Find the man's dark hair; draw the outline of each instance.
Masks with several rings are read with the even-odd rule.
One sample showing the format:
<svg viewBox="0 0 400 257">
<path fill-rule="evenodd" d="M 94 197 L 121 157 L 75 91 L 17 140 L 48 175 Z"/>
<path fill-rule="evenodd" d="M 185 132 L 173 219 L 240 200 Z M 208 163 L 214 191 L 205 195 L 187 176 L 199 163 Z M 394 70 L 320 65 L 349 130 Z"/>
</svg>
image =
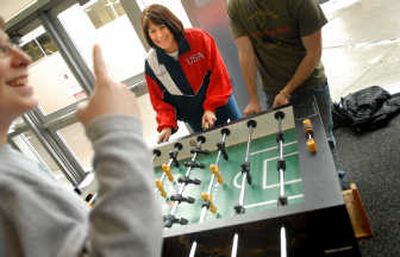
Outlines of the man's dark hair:
<svg viewBox="0 0 400 257">
<path fill-rule="evenodd" d="M 182 22 L 167 8 L 161 5 L 157 4 L 153 4 L 144 9 L 142 13 L 141 18 L 142 31 L 147 43 L 151 47 L 156 48 L 156 47 L 150 38 L 148 32 L 150 23 L 157 25 L 165 25 L 171 32 L 174 36 L 177 43 L 183 37 L 184 33 L 184 28 Z"/>
</svg>

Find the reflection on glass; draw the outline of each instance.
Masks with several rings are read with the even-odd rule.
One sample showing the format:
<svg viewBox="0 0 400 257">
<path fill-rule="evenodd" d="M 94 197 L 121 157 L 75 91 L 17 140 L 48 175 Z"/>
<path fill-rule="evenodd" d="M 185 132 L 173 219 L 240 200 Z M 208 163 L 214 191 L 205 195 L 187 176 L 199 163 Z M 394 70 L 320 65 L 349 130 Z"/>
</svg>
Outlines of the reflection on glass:
<svg viewBox="0 0 400 257">
<path fill-rule="evenodd" d="M 95 43 L 100 45 L 109 70 L 114 79 L 121 81 L 125 80 L 143 72 L 144 68 L 144 60 L 146 53 L 144 47 L 123 10 L 118 1 L 91 1 L 84 6 L 74 5 L 59 14 L 58 17 L 80 53 L 90 69 L 92 66 L 92 48 Z"/>
<path fill-rule="evenodd" d="M 55 52 L 59 50 L 58 49 L 54 42 L 52 40 L 48 33 L 45 33 L 43 34 L 37 38 L 37 41 L 41 47 L 41 48 L 45 53 L 46 55 L 50 55 Z"/>
<path fill-rule="evenodd" d="M 125 14 L 124 10 L 119 1 L 101 0 L 97 1 L 91 1 L 83 7 L 95 27 L 97 29 L 110 22 Z"/>
<path fill-rule="evenodd" d="M 37 137 L 30 131 L 21 134 L 16 136 L 11 139 L 18 147 L 24 155 L 31 159 L 35 162 L 39 164 L 42 169 L 52 172 L 54 176 L 59 182 L 68 186 L 71 186 L 70 182 L 67 179 L 54 161 L 39 141 Z"/>
<path fill-rule="evenodd" d="M 20 40 L 20 46 L 25 52 L 31 56 L 34 63 L 41 58 L 51 54 L 58 51 L 57 47 L 49 35 L 42 26 L 40 26 L 29 33 L 23 36 Z"/>
<path fill-rule="evenodd" d="M 94 153 L 91 144 L 87 138 L 83 127 L 80 123 L 76 123 L 62 129 L 57 132 L 60 137 L 64 140 L 67 146 L 71 151 L 77 159 L 85 171 L 89 171 L 92 170 L 92 159 Z"/>
<path fill-rule="evenodd" d="M 12 123 L 9 129 L 8 133 L 12 133 L 13 132 L 17 129 L 26 125 L 23 119 L 21 118 L 23 117 L 20 117 L 18 118 L 12 122 Z"/>
<path fill-rule="evenodd" d="M 35 92 L 39 101 L 41 110 L 46 114 L 51 113 L 70 105 L 82 99 L 87 97 L 85 93 L 68 67 L 50 36 L 45 30 L 43 26 L 39 26 L 22 37 L 20 44 L 23 50 L 27 52 L 35 62 L 30 67 L 29 75 L 30 83 L 34 86 Z"/>
<path fill-rule="evenodd" d="M 26 44 L 21 47 L 23 51 L 24 51 L 31 57 L 33 62 L 35 62 L 39 59 L 45 56 L 45 55 L 44 51 L 40 48 L 36 41 L 30 41 L 30 42 Z"/>
</svg>

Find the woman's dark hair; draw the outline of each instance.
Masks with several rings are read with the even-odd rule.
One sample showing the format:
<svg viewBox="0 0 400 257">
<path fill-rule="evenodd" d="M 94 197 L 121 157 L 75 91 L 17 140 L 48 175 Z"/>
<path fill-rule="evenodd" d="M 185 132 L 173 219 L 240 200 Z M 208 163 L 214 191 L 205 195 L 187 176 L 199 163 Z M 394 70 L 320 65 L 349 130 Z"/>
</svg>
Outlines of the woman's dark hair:
<svg viewBox="0 0 400 257">
<path fill-rule="evenodd" d="M 150 23 L 157 25 L 165 25 L 171 32 L 174 36 L 177 43 L 182 38 L 184 34 L 184 30 L 182 22 L 166 7 L 158 4 L 153 4 L 144 9 L 142 13 L 141 18 L 142 31 L 145 38 L 149 46 L 154 48 L 156 47 L 150 38 L 148 32 Z"/>
</svg>

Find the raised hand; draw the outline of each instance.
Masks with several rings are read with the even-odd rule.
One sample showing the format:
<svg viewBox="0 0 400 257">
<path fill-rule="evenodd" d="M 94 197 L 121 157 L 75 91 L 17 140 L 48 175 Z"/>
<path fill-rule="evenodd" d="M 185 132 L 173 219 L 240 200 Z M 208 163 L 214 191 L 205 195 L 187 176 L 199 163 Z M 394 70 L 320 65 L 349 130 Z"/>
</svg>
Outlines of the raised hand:
<svg viewBox="0 0 400 257">
<path fill-rule="evenodd" d="M 98 117 L 115 114 L 140 117 L 140 115 L 136 97 L 128 88 L 127 86 L 121 83 L 113 81 L 110 77 L 103 59 L 100 47 L 96 44 L 93 48 L 93 59 L 95 82 L 94 90 L 88 102 L 83 103 L 79 105 L 76 114 L 78 118 L 85 126 Z"/>
</svg>

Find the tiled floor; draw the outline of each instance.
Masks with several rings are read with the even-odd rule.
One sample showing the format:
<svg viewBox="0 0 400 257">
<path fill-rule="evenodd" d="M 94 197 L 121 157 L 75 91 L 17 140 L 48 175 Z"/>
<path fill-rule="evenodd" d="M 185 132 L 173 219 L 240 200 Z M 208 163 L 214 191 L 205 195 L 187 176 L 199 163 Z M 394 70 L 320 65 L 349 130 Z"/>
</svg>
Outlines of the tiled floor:
<svg viewBox="0 0 400 257">
<path fill-rule="evenodd" d="M 372 85 L 379 85 L 392 92 L 400 92 L 400 18 L 397 17 L 400 12 L 400 0 L 331 0 L 321 5 L 329 21 L 323 30 L 323 43 L 324 47 L 322 59 L 325 66 L 329 81 L 333 100 L 336 100 L 347 94 Z"/>
</svg>

